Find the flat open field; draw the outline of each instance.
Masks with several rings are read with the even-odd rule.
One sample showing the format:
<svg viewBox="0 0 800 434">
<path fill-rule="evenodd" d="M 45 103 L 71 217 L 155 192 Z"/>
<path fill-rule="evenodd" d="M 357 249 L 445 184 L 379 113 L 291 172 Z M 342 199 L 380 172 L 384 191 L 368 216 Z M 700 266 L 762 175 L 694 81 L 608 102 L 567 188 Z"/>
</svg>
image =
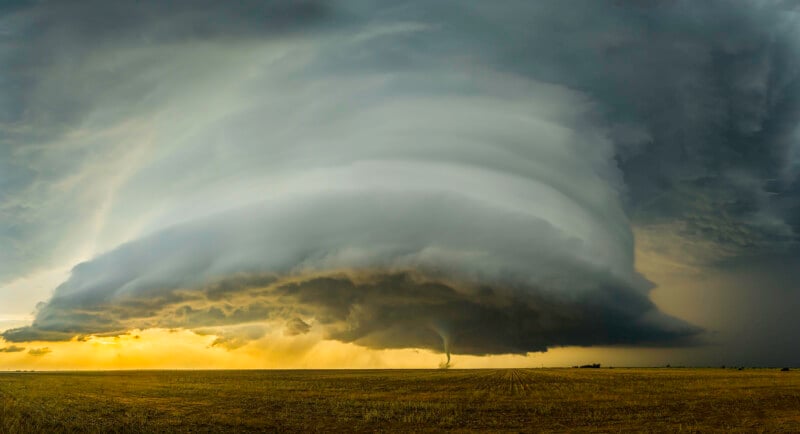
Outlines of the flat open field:
<svg viewBox="0 0 800 434">
<path fill-rule="evenodd" d="M 167 431 L 376 431 L 391 430 L 588 431 L 639 431 L 800 432 L 800 372 L 770 370 L 674 369 L 593 369 L 330 371 L 156 371 L 57 373 L 0 373 L 0 432 L 48 432 L 81 431 L 110 432 Z"/>
</svg>

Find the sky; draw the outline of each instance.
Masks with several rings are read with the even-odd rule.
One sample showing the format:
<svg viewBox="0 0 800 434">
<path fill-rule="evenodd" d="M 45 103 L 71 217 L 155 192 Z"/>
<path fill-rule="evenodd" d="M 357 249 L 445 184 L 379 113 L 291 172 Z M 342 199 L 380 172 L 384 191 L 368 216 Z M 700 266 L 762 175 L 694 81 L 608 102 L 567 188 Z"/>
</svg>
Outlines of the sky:
<svg viewBox="0 0 800 434">
<path fill-rule="evenodd" d="M 780 0 L 634 1 L 331 0 L 207 1 L 4 1 L 0 7 L 0 357 L 0 369 L 540 367 L 596 363 L 619 366 L 800 366 L 800 244 L 800 5 Z"/>
</svg>

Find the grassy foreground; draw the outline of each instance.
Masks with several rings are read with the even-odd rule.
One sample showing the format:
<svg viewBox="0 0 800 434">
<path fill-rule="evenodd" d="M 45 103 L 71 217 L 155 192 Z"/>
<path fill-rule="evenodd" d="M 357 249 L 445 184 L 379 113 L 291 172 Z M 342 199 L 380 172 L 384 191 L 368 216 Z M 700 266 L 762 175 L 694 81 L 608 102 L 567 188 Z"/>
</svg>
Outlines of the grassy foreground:
<svg viewBox="0 0 800 434">
<path fill-rule="evenodd" d="M 61 373 L 0 373 L 0 432 L 279 431 L 471 430 L 540 431 L 637 431 L 800 432 L 800 372 L 767 370 L 675 369 L 535 369 L 527 370 L 277 371 L 156 371 Z"/>
</svg>

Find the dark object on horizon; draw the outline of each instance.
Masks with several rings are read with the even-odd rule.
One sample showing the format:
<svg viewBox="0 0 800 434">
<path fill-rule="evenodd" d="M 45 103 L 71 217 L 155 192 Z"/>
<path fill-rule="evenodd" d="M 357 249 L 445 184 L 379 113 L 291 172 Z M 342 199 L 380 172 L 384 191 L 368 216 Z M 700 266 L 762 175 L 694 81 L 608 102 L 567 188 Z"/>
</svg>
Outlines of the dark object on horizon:
<svg viewBox="0 0 800 434">
<path fill-rule="evenodd" d="M 786 372 L 790 371 L 790 368 L 786 367 L 785 367 L 781 369 L 781 372 Z"/>
<path fill-rule="evenodd" d="M 738 370 L 740 371 L 744 370 L 744 367 L 739 367 Z"/>
<path fill-rule="evenodd" d="M 602 367 L 601 366 L 601 364 L 597 363 L 593 363 L 595 364 L 591 364 L 583 365 L 579 366 L 579 368 L 594 368 L 594 369 Z"/>
</svg>

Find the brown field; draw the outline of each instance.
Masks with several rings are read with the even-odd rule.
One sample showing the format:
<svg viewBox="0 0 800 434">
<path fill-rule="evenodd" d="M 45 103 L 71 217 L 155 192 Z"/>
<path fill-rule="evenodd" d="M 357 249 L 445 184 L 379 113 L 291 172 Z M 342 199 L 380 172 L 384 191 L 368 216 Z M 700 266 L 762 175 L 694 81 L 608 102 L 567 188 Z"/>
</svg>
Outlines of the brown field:
<svg viewBox="0 0 800 434">
<path fill-rule="evenodd" d="M 800 371 L 767 370 L 665 369 L 566 369 L 312 371 L 145 371 L 0 374 L 0 432 L 43 432 L 240 431 L 460 431 L 637 431 L 800 432 Z"/>
</svg>

